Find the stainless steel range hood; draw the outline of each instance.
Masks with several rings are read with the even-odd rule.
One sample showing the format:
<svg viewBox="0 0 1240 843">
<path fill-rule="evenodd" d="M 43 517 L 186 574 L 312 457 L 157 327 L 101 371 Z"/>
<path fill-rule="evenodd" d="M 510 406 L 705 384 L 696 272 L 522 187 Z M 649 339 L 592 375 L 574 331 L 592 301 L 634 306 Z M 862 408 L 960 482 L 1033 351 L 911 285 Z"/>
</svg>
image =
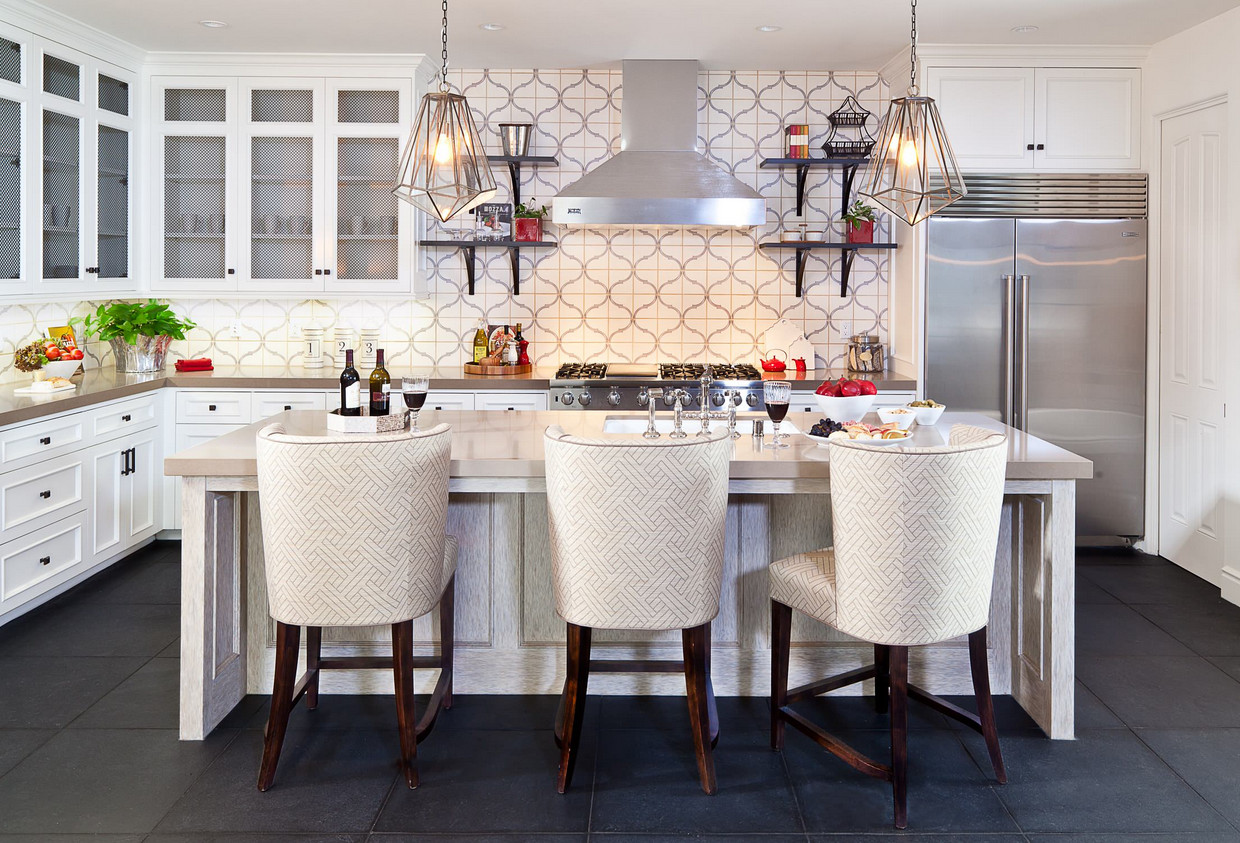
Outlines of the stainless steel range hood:
<svg viewBox="0 0 1240 843">
<path fill-rule="evenodd" d="M 622 151 L 561 191 L 553 200 L 552 219 L 556 224 L 607 225 L 654 225 L 748 227 L 766 223 L 765 201 L 760 194 L 697 153 L 697 60 L 627 60 L 623 62 Z"/>
</svg>

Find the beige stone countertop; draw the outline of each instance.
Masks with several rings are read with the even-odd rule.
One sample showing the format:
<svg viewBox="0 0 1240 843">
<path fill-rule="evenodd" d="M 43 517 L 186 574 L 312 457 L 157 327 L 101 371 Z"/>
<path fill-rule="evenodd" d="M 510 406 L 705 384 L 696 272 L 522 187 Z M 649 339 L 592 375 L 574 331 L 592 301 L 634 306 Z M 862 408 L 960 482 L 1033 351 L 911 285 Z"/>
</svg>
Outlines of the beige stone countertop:
<svg viewBox="0 0 1240 843">
<path fill-rule="evenodd" d="M 14 389 L 31 384 L 27 375 L 0 385 L 0 426 L 31 420 L 165 387 L 216 389 L 330 389 L 338 385 L 338 372 L 332 367 L 317 369 L 291 367 L 219 365 L 214 371 L 179 373 L 170 365 L 164 372 L 145 374 L 122 374 L 111 368 L 90 368 L 72 379 L 77 385 L 76 391 L 45 395 L 14 395 Z M 431 388 L 438 390 L 547 390 L 556 367 L 537 367 L 529 374 L 493 377 L 464 374 L 460 367 L 422 367 L 409 370 L 390 369 L 394 381 L 405 375 L 425 375 L 431 379 Z M 843 370 L 819 370 L 798 378 L 797 373 L 767 374 L 766 379 L 789 379 L 796 390 L 812 390 L 827 377 L 836 378 L 847 373 Z M 880 391 L 910 391 L 916 389 L 916 379 L 893 372 L 870 376 Z"/>
<path fill-rule="evenodd" d="M 597 412 L 583 413 L 512 411 L 422 411 L 419 423 L 423 430 L 442 422 L 452 426 L 453 438 L 450 474 L 454 478 L 541 478 L 545 474 L 543 435 L 548 426 L 559 425 L 572 434 L 600 436 L 609 420 L 625 420 L 639 431 L 645 428 L 645 415 Z M 178 476 L 243 477 L 256 475 L 256 433 L 267 424 L 282 422 L 291 434 L 313 435 L 326 433 L 324 411 L 289 411 L 167 457 L 164 473 Z M 1009 435 L 1008 480 L 1082 479 L 1092 476 L 1092 462 L 1054 445 L 977 414 L 945 413 L 937 426 L 914 426 L 912 446 L 944 445 L 953 423 L 968 423 L 1003 431 Z M 829 477 L 828 448 L 798 433 L 788 435 L 789 448 L 770 449 L 770 421 L 766 421 L 767 439 L 758 441 L 748 434 L 751 419 L 766 417 L 746 414 L 738 427 L 745 433 L 736 443 L 730 472 L 733 480 L 819 480 Z M 670 413 L 661 413 L 660 424 L 670 424 Z M 685 429 L 694 434 L 699 426 L 690 422 Z M 635 438 L 637 433 L 617 434 Z M 877 422 L 872 413 L 866 420 Z M 794 421 L 783 426 L 786 431 Z"/>
</svg>

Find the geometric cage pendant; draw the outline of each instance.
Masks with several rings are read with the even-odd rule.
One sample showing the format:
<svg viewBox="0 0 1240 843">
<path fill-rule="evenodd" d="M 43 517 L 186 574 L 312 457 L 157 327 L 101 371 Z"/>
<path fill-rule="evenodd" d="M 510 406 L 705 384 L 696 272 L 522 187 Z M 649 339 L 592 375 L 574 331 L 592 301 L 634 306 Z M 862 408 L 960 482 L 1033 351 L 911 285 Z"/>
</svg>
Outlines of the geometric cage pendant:
<svg viewBox="0 0 1240 843">
<path fill-rule="evenodd" d="M 444 221 L 493 198 L 498 190 L 465 96 L 441 90 L 424 94 L 412 134 L 402 156 L 395 195 Z"/>
</svg>

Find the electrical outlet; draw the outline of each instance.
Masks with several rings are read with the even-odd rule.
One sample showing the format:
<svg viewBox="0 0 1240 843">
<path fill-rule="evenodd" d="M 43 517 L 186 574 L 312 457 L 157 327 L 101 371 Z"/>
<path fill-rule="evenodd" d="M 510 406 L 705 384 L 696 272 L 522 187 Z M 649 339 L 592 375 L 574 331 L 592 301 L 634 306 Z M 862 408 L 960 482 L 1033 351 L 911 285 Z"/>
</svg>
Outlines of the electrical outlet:
<svg viewBox="0 0 1240 843">
<path fill-rule="evenodd" d="M 833 323 L 840 337 L 847 339 L 853 335 L 853 323 L 851 319 L 834 319 Z"/>
<path fill-rule="evenodd" d="M 301 335 L 302 325 L 301 319 L 294 318 L 289 320 L 289 328 L 291 336 L 298 339 Z"/>
<path fill-rule="evenodd" d="M 242 335 L 242 324 L 239 319 L 235 319 L 230 322 L 229 329 L 229 335 L 234 338 L 240 338 Z"/>
</svg>

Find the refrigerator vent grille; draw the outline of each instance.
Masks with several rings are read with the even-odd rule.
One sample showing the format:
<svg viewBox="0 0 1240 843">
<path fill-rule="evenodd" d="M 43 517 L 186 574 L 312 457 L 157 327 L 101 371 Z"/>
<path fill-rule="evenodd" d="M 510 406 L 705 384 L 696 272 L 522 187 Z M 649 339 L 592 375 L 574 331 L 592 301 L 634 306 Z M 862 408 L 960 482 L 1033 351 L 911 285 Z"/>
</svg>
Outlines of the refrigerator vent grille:
<svg viewBox="0 0 1240 843">
<path fill-rule="evenodd" d="M 1056 174 L 1038 173 L 966 173 L 965 178 L 968 194 L 939 213 L 944 217 L 1005 217 L 1100 218 L 1134 217 L 1145 218 L 1147 214 L 1148 176 L 1144 173 L 1094 174 L 1078 173 Z"/>
</svg>

